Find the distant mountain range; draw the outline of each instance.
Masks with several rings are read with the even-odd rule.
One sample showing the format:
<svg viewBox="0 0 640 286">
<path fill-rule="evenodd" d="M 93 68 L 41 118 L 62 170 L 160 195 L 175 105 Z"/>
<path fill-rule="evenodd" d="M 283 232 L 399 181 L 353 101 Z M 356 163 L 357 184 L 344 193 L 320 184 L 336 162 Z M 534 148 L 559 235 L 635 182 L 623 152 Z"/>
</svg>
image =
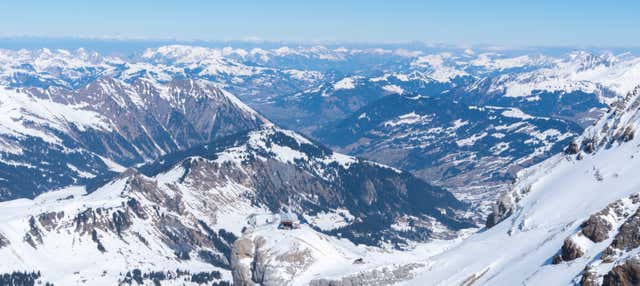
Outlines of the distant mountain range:
<svg viewBox="0 0 640 286">
<path fill-rule="evenodd" d="M 630 54 L 592 53 L 583 50 L 551 55 L 542 50 L 446 49 L 305 46 L 268 48 L 216 48 L 170 45 L 145 49 L 127 56 L 107 56 L 88 50 L 0 50 L 0 194 L 0 259 L 0 273 L 27 271 L 14 277 L 68 285 L 89 283 L 97 285 L 161 283 L 264 285 L 342 285 L 412 283 L 420 285 L 542 281 L 551 275 L 563 281 L 613 281 L 634 270 L 635 187 L 630 171 L 634 154 L 640 59 Z M 301 226 L 294 230 L 279 229 L 277 213 L 285 208 L 299 215 Z"/>
<path fill-rule="evenodd" d="M 264 48 L 213 48 L 174 45 L 147 49 L 129 57 L 107 56 L 81 49 L 72 52 L 63 50 L 0 50 L 0 83 L 11 88 L 29 89 L 29 93 L 55 92 L 54 97 L 75 97 L 76 93 L 103 85 L 123 86 L 123 99 L 134 93 L 155 92 L 188 80 L 212 82 L 232 93 L 277 124 L 295 130 L 340 150 L 409 170 L 422 178 L 447 187 L 470 187 L 480 192 L 469 201 L 482 201 L 499 193 L 518 170 L 553 154 L 568 138 L 578 134 L 598 117 L 610 102 L 621 96 L 635 84 L 635 75 L 640 69 L 640 60 L 629 54 L 594 53 L 574 51 L 561 56 L 529 51 L 503 51 L 432 48 L 432 52 L 399 48 L 329 48 L 322 46 Z M 394 139 L 384 132 L 390 125 L 385 123 L 416 113 L 425 116 L 408 101 L 387 108 L 389 95 L 439 99 L 441 108 L 453 110 L 464 106 L 513 111 L 502 113 L 538 121 L 537 127 L 521 126 L 487 137 L 499 121 L 488 115 L 464 134 L 456 134 L 456 139 L 484 137 L 485 144 L 501 144 L 483 154 L 475 154 L 473 144 L 451 144 L 450 138 L 440 144 L 416 134 L 401 136 L 401 129 L 412 124 L 397 125 Z M 155 158 L 160 154 L 207 141 L 209 136 L 195 135 L 197 124 L 212 124 L 195 122 L 201 115 L 193 114 L 186 127 L 166 127 L 181 120 L 178 114 L 188 109 L 175 99 L 161 107 L 158 115 L 144 103 L 120 103 L 115 109 L 143 109 L 125 124 L 144 126 L 150 134 L 137 139 L 148 142 L 121 144 L 128 153 L 156 153 L 127 155 L 131 161 L 123 165 Z M 173 141 L 156 129 L 183 128 L 188 142 L 160 142 L 159 148 L 152 146 L 152 140 Z M 457 120 L 465 122 L 465 114 L 456 119 L 448 115 L 446 119 L 420 123 L 423 130 L 448 129 Z M 386 110 L 363 129 L 361 116 L 381 108 Z M 419 155 L 427 142 L 441 146 L 440 154 Z M 80 179 L 67 169 L 64 181 L 55 186 L 61 186 Z M 127 139 L 126 132 L 146 133 L 117 129 L 116 133 Z M 91 100 L 76 99 L 75 105 L 92 104 Z M 145 144 L 144 150 L 130 150 L 134 144 Z M 93 168 L 105 168 L 94 159 Z M 400 145 L 403 150 L 406 157 L 397 152 Z M 145 85 L 157 90 L 144 90 Z M 104 157 L 108 151 L 96 154 Z M 47 177 L 41 180 L 61 180 Z M 139 95 L 125 100 L 136 100 Z"/>
</svg>

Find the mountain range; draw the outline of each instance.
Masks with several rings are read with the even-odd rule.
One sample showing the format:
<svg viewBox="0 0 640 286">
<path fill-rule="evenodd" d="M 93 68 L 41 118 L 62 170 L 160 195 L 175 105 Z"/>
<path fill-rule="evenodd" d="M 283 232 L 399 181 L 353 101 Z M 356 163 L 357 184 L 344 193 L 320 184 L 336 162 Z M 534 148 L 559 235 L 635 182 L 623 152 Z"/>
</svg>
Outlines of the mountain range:
<svg viewBox="0 0 640 286">
<path fill-rule="evenodd" d="M 67 285 L 194 284 L 221 285 L 448 285 L 553 284 L 612 285 L 640 278 L 637 266 L 636 209 L 640 206 L 633 174 L 637 142 L 640 59 L 632 55 L 578 51 L 557 54 L 539 50 L 448 49 L 426 48 L 422 50 L 315 46 L 241 49 L 173 45 L 149 48 L 130 55 L 105 55 L 85 50 L 0 50 L 0 159 L 0 258 L 0 270 L 9 280 Z M 300 225 L 292 230 L 279 226 L 284 211 L 297 213 Z"/>
</svg>

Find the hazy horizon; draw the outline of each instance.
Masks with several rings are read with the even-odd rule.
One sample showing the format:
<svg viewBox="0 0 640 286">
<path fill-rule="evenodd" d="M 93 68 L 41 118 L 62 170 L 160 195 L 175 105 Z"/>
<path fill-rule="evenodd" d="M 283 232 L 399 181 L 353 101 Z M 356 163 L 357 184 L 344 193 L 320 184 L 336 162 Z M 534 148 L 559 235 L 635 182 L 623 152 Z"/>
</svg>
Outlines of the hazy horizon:
<svg viewBox="0 0 640 286">
<path fill-rule="evenodd" d="M 186 40 L 151 38 L 114 38 L 106 37 L 98 38 L 94 37 L 30 36 L 0 36 L 0 49 L 9 49 L 13 50 L 26 49 L 40 49 L 44 48 L 53 49 L 76 50 L 82 48 L 93 51 L 110 54 L 112 53 L 129 55 L 150 48 L 168 45 L 186 45 L 219 48 L 229 47 L 246 49 L 259 48 L 273 49 L 287 46 L 295 48 L 300 47 L 322 46 L 332 49 L 343 47 L 360 49 L 375 48 L 382 48 L 391 50 L 402 49 L 431 53 L 454 50 L 471 49 L 484 52 L 490 51 L 502 53 L 509 52 L 543 52 L 549 54 L 561 55 L 576 50 L 583 50 L 597 53 L 610 52 L 616 54 L 625 53 L 640 54 L 640 46 L 631 45 L 625 46 L 572 45 L 556 46 L 551 45 L 545 46 L 514 46 L 483 44 L 469 45 L 459 45 L 444 43 L 433 43 L 417 41 L 397 42 L 393 43 L 383 42 L 351 42 L 329 41 L 300 41 L 232 40 Z"/>
<path fill-rule="evenodd" d="M 178 2 L 168 1 L 110 1 L 104 3 L 72 0 L 60 2 L 37 1 L 5 2 L 0 13 L 0 36 L 7 37 L 21 36 L 52 37 L 109 38 L 191 41 L 257 41 L 368 43 L 405 43 L 409 42 L 444 43 L 448 45 L 494 45 L 516 47 L 545 46 L 640 46 L 640 39 L 636 27 L 640 26 L 640 21 L 634 14 L 640 6 L 637 1 L 618 1 L 615 5 L 594 1 L 539 1 L 524 3 L 500 0 L 488 2 L 466 1 L 459 2 L 405 1 L 392 6 L 382 1 L 333 1 L 311 2 L 281 1 L 274 2 L 250 1 L 216 2 L 191 0 Z"/>
</svg>

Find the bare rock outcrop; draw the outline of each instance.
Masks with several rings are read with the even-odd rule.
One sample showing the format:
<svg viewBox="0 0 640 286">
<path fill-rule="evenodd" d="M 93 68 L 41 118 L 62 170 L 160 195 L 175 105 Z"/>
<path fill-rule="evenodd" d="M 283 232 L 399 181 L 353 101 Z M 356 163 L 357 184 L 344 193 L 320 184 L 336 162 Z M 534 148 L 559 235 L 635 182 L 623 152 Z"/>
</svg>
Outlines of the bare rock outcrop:
<svg viewBox="0 0 640 286">
<path fill-rule="evenodd" d="M 305 271 L 316 261 L 312 250 L 308 249 L 309 245 L 305 242 L 297 244 L 298 239 L 286 242 L 289 247 L 283 249 L 277 244 L 259 235 L 248 234 L 235 241 L 231 255 L 232 274 L 234 285 L 247 286 L 266 285 L 286 285 Z M 332 279 L 318 278 L 307 282 L 313 286 L 324 286 L 391 285 L 414 277 L 414 270 L 424 265 L 416 263 L 412 263 L 393 267 L 386 267 L 367 270 L 343 277 Z"/>
<path fill-rule="evenodd" d="M 517 202 L 525 195 L 531 191 L 531 185 L 526 185 L 522 187 L 517 187 L 510 190 L 502 194 L 494 204 L 491 213 L 487 217 L 485 224 L 486 228 L 490 228 L 501 222 L 512 214 L 516 202 Z"/>
<path fill-rule="evenodd" d="M 588 220 L 581 225 L 581 232 L 592 241 L 597 243 L 606 240 L 609 236 L 609 232 L 613 229 L 613 225 L 611 224 L 610 219 L 613 218 L 618 221 L 628 218 L 631 214 L 625 206 L 621 199 L 610 204 L 605 208 L 597 213 L 590 216 Z M 629 198 L 634 205 L 640 203 L 640 195 L 636 194 L 629 196 Z"/>
<path fill-rule="evenodd" d="M 29 229 L 25 234 L 23 238 L 23 240 L 33 247 L 33 248 L 37 248 L 37 244 L 38 245 L 43 243 L 43 235 L 42 231 L 37 224 L 36 219 L 32 216 L 29 220 Z"/>
<path fill-rule="evenodd" d="M 612 261 L 617 254 L 617 253 L 634 249 L 640 246 L 640 208 L 638 211 L 620 226 L 619 230 L 613 241 L 609 246 L 603 253 L 602 259 L 605 261 Z"/>
<path fill-rule="evenodd" d="M 231 265 L 232 269 L 233 285 L 242 286 L 251 286 L 258 285 L 253 280 L 252 262 L 254 261 L 254 244 L 251 239 L 245 237 L 238 239 L 234 242 L 231 257 Z"/>
<path fill-rule="evenodd" d="M 2 248 L 9 245 L 10 243 L 10 242 L 5 236 L 4 237 L 2 233 L 0 233 L 0 248 Z"/>
<path fill-rule="evenodd" d="M 582 286 L 600 286 L 600 281 L 598 275 L 597 270 L 590 266 L 587 266 L 583 272 L 581 277 L 580 284 Z"/>
<path fill-rule="evenodd" d="M 580 257 L 584 256 L 584 250 L 570 237 L 565 240 L 561 249 L 560 253 L 553 258 L 553 264 L 558 264 L 563 261 L 571 261 Z"/>
<path fill-rule="evenodd" d="M 590 216 L 588 220 L 583 223 L 581 232 L 587 237 L 594 242 L 600 242 L 606 240 L 613 226 L 605 219 L 604 219 L 602 215 L 596 214 Z"/>
<path fill-rule="evenodd" d="M 306 249 L 297 247 L 294 245 L 284 253 L 274 251 L 267 246 L 266 238 L 259 236 L 253 238 L 247 237 L 243 237 L 239 239 L 234 243 L 232 252 L 231 261 L 232 274 L 234 285 L 247 286 L 261 285 L 268 286 L 285 285 L 298 274 L 306 270 L 313 262 L 313 258 Z"/>
<path fill-rule="evenodd" d="M 486 225 L 486 228 L 490 228 L 494 226 L 512 214 L 513 204 L 510 194 L 503 194 L 494 205 L 491 213 L 487 217 L 485 225 Z"/>
<path fill-rule="evenodd" d="M 574 155 L 579 153 L 580 151 L 580 147 L 578 144 L 575 140 L 572 140 L 569 145 L 565 150 L 565 154 L 570 155 Z"/>
<path fill-rule="evenodd" d="M 633 237 L 640 235 L 640 230 L 637 234 L 635 230 L 640 224 L 640 219 L 638 218 L 638 212 L 632 213 L 634 206 L 640 203 L 640 196 L 637 194 L 629 196 L 627 200 L 617 200 L 598 212 L 593 214 L 584 222 L 580 226 L 579 232 L 569 237 L 565 240 L 559 253 L 551 259 L 553 264 L 558 264 L 564 261 L 570 261 L 583 256 L 585 251 L 578 245 L 574 239 L 579 239 L 582 235 L 594 243 L 600 243 L 610 238 L 610 234 L 614 228 L 621 224 L 620 230 L 612 244 L 603 252 L 602 259 L 610 262 L 617 251 L 621 249 L 625 249 L 634 248 L 640 245 L 640 239 L 633 239 Z"/>
<path fill-rule="evenodd" d="M 631 286 L 640 285 L 640 259 L 636 258 L 632 258 L 627 260 L 623 263 L 613 268 L 609 273 L 604 276 L 602 286 Z"/>
</svg>

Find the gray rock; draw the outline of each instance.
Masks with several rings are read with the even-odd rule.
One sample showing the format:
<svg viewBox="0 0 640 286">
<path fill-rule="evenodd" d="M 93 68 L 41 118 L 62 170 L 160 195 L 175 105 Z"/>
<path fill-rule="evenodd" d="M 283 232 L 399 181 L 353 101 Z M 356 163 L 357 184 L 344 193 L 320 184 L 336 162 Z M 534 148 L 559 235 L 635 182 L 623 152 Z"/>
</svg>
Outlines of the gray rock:
<svg viewBox="0 0 640 286">
<path fill-rule="evenodd" d="M 580 152 L 580 148 L 576 141 L 574 140 L 572 140 L 568 147 L 565 150 L 565 154 L 572 155 L 574 155 Z"/>
<path fill-rule="evenodd" d="M 516 190 L 511 190 L 501 195 L 494 205 L 491 212 L 487 217 L 485 224 L 486 228 L 491 228 L 511 215 L 513 208 L 514 203 L 513 200 L 513 196 L 516 192 Z"/>
<path fill-rule="evenodd" d="M 603 217 L 601 213 L 590 216 L 588 220 L 583 223 L 581 232 L 592 241 L 597 243 L 606 240 L 613 226 L 605 219 Z"/>
<path fill-rule="evenodd" d="M 581 277 L 580 284 L 582 286 L 600 286 L 600 282 L 598 278 L 598 275 L 596 270 L 589 266 L 587 266 L 583 272 Z"/>
<path fill-rule="evenodd" d="M 640 285 L 640 260 L 637 258 L 632 258 L 627 260 L 623 263 L 613 268 L 609 273 L 604 276 L 602 286 L 635 286 Z"/>
<path fill-rule="evenodd" d="M 243 263 L 243 260 L 249 260 L 253 261 L 254 253 L 254 245 L 252 240 L 244 237 L 240 238 L 234 242 L 232 251 L 231 260 L 232 275 L 233 279 L 233 284 L 239 286 L 250 286 L 257 285 L 253 280 L 253 272 L 251 268 L 251 264 Z"/>
<path fill-rule="evenodd" d="M 0 235 L 0 248 L 2 248 L 9 245 L 10 243 L 10 242 L 1 232 Z"/>
<path fill-rule="evenodd" d="M 636 248 L 640 246 L 640 209 L 639 209 L 621 225 L 617 234 L 612 242 L 603 253 L 602 259 L 606 261 L 610 261 L 616 256 L 618 252 L 624 251 L 628 251 Z"/>
<path fill-rule="evenodd" d="M 290 248 L 286 253 L 277 255 L 272 254 L 270 250 L 266 248 L 266 241 L 263 237 L 259 236 L 252 239 L 244 236 L 236 241 L 233 246 L 231 261 L 232 274 L 234 285 L 249 286 L 259 285 L 268 286 L 274 286 L 287 285 L 287 282 L 304 271 L 315 261 L 307 249 L 294 247 Z"/>
<path fill-rule="evenodd" d="M 563 246 L 561 250 L 562 259 L 565 261 L 570 261 L 583 256 L 584 252 L 573 240 L 568 238 L 564 240 Z"/>
</svg>

